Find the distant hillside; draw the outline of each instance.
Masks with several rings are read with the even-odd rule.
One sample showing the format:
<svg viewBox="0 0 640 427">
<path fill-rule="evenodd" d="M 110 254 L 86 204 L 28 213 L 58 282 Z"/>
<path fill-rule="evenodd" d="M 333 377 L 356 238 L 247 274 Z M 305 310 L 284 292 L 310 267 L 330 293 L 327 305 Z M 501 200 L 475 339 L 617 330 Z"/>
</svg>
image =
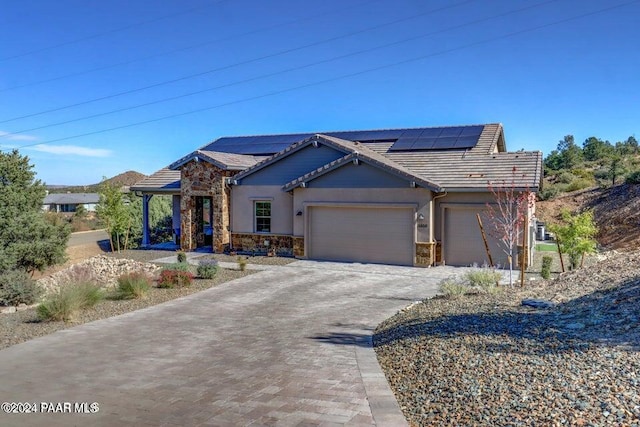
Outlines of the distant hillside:
<svg viewBox="0 0 640 427">
<path fill-rule="evenodd" d="M 640 184 L 623 184 L 607 188 L 592 188 L 565 194 L 551 200 L 537 202 L 537 215 L 542 221 L 553 222 L 559 219 L 561 209 L 566 208 L 573 212 L 581 212 L 588 209 L 592 209 L 594 213 L 594 218 L 599 228 L 597 240 L 605 249 L 628 250 L 640 248 Z"/>
<path fill-rule="evenodd" d="M 110 184 L 114 184 L 121 187 L 127 187 L 127 188 L 146 177 L 147 176 L 136 171 L 127 171 L 106 180 Z M 79 193 L 83 192 L 88 193 L 93 193 L 98 192 L 101 183 L 97 183 L 84 186 L 63 186 L 57 185 L 47 186 L 47 190 L 51 193 L 64 193 L 68 192 L 75 193 Z"/>
</svg>

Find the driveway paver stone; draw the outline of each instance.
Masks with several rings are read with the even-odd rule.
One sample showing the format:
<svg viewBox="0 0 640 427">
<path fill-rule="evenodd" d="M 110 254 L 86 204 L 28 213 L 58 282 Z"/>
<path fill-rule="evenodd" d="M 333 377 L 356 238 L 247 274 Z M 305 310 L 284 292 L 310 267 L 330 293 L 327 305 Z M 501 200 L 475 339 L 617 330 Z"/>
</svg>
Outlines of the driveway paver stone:
<svg viewBox="0 0 640 427">
<path fill-rule="evenodd" d="M 435 294 L 439 280 L 464 271 L 453 267 L 419 268 L 298 261 L 286 266 L 265 270 L 199 293 L 127 314 L 74 327 L 0 351 L 0 400 L 10 402 L 98 402 L 100 411 L 90 414 L 0 414 L 0 425 L 168 425 L 257 426 L 406 425 L 371 347 L 371 334 L 377 324 L 410 303 Z"/>
</svg>

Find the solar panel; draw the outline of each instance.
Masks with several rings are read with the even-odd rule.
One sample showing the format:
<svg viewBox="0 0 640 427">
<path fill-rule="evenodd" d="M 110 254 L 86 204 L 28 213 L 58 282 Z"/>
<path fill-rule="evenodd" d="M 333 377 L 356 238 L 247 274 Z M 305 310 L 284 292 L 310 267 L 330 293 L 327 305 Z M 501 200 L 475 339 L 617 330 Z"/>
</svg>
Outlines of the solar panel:
<svg viewBox="0 0 640 427">
<path fill-rule="evenodd" d="M 440 137 L 456 137 L 456 138 L 460 135 L 462 131 L 462 127 L 450 127 L 446 128 L 443 128 L 442 133 L 441 131 Z"/>
<path fill-rule="evenodd" d="M 403 130 L 381 130 L 377 131 L 354 131 L 332 132 L 326 134 L 332 136 L 339 138 L 355 141 L 377 141 L 390 140 L 397 139 L 402 134 Z"/>
<path fill-rule="evenodd" d="M 468 126 L 462 127 L 462 131 L 460 135 L 461 137 L 466 136 L 479 136 L 482 132 L 485 126 L 481 125 L 477 125 L 475 126 Z"/>
<path fill-rule="evenodd" d="M 409 150 L 412 148 L 414 140 L 412 139 L 404 139 L 406 140 L 398 139 L 400 140 L 396 141 L 390 149 L 390 151 L 396 151 Z"/>
<path fill-rule="evenodd" d="M 428 128 L 424 129 L 421 135 L 421 137 L 437 137 L 441 134 L 442 130 L 442 128 Z"/>
<path fill-rule="evenodd" d="M 477 144 L 478 138 L 478 136 L 462 136 L 457 139 L 457 140 L 455 144 L 455 148 L 468 148 L 473 147 Z"/>
<path fill-rule="evenodd" d="M 421 137 L 416 139 L 415 140 L 412 149 L 421 150 L 427 150 L 432 149 L 433 145 L 438 141 L 438 138 L 434 137 L 430 137 L 424 138 L 425 137 Z"/>
</svg>

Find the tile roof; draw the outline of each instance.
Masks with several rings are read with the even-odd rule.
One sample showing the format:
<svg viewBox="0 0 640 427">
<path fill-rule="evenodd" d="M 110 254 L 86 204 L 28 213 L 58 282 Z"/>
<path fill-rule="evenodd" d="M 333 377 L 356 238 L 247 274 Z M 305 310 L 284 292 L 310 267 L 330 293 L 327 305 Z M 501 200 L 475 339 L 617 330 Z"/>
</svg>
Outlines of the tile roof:
<svg viewBox="0 0 640 427">
<path fill-rule="evenodd" d="M 449 191 L 481 191 L 486 189 L 489 182 L 493 183 L 513 180 L 518 188 L 537 189 L 542 178 L 542 152 L 523 152 L 507 153 L 502 124 L 486 124 L 482 125 L 363 131 L 328 132 L 320 134 L 298 134 L 231 137 L 219 138 L 172 164 L 168 168 L 175 168 L 196 157 L 209 161 L 224 169 L 242 171 L 234 177 L 240 179 L 300 149 L 313 138 L 322 138 L 324 143 L 342 151 L 347 155 L 358 151 L 361 158 L 402 176 L 415 177 L 416 182 L 423 181 L 424 185 Z M 408 139 L 422 131 L 433 133 L 440 129 L 444 135 L 458 129 L 479 128 L 483 129 L 472 147 L 447 149 L 405 150 L 392 149 L 393 144 L 400 138 Z M 179 189 L 179 171 L 170 171 L 176 174 L 172 175 L 162 170 L 132 187 L 133 190 Z M 306 175 L 323 173 L 325 167 L 339 167 L 330 163 Z"/>
<path fill-rule="evenodd" d="M 233 153 L 221 152 L 206 150 L 196 150 L 173 163 L 167 168 L 172 169 L 176 169 L 193 159 L 201 159 L 209 162 L 224 170 L 236 170 L 241 171 L 253 165 L 266 157 L 267 156 L 258 156 Z"/>
<path fill-rule="evenodd" d="M 158 193 L 167 193 L 180 194 L 180 183 L 181 175 L 179 170 L 172 170 L 166 167 L 156 172 L 130 187 L 130 191 L 141 191 L 151 193 L 157 192 Z"/>
</svg>

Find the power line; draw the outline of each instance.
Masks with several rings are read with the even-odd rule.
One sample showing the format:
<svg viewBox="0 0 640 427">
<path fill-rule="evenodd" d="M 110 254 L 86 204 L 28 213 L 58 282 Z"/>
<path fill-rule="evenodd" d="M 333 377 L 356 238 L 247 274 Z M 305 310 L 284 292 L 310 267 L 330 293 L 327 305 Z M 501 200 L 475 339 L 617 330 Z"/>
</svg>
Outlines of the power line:
<svg viewBox="0 0 640 427">
<path fill-rule="evenodd" d="M 370 0 L 357 4 L 348 6 L 344 8 L 332 10 L 291 20 L 242 33 L 183 47 L 157 53 L 133 59 L 90 69 L 42 80 L 0 89 L 0 93 L 12 90 L 28 87 L 79 76 L 114 68 L 142 61 L 198 48 L 260 33 L 282 27 L 318 18 L 351 9 L 382 1 L 383 0 Z"/>
<path fill-rule="evenodd" d="M 219 4 L 229 0 L 218 0 L 216 1 L 205 5 L 192 8 L 183 11 L 146 20 L 109 30 L 103 32 L 95 33 L 91 35 L 76 39 L 25 52 L 11 56 L 0 58 L 0 62 L 2 62 L 27 56 L 82 42 L 102 37 L 106 35 L 117 33 L 137 27 L 187 14 Z"/>
<path fill-rule="evenodd" d="M 452 48 L 446 49 L 428 54 L 347 74 L 275 91 L 207 107 L 192 110 L 180 113 L 162 116 L 157 118 L 147 120 L 66 137 L 54 139 L 42 142 L 23 145 L 17 148 L 25 148 L 33 146 L 47 144 L 124 129 L 169 119 L 193 114 L 242 103 L 277 95 L 324 84 L 390 68 L 454 52 L 535 31 L 606 12 L 632 4 L 640 2 L 640 0 L 634 0 L 627 2 L 590 12 L 532 27 L 493 37 Z"/>
<path fill-rule="evenodd" d="M 559 0 L 548 0 L 543 2 L 479 19 L 443 29 L 421 34 L 381 45 L 376 46 L 318 61 L 313 62 L 258 76 L 183 94 L 121 108 L 63 121 L 17 131 L 3 135 L 1 135 L 7 137 L 14 135 L 66 124 L 103 116 L 170 101 L 220 89 L 227 88 L 282 74 L 336 61 L 350 57 L 383 49 L 393 46 L 462 28 L 500 18 L 534 8 L 558 1 Z"/>
<path fill-rule="evenodd" d="M 453 8 L 476 1 L 477 0 L 466 0 L 459 3 L 442 7 L 388 22 L 379 24 L 356 31 L 307 44 L 239 62 L 168 80 L 141 87 L 80 102 L 37 112 L 0 121 L 0 124 L 32 117 L 63 110 L 104 100 L 126 95 L 190 79 L 244 65 L 306 49 L 377 29 L 387 26 L 392 25 L 426 15 Z"/>
</svg>

